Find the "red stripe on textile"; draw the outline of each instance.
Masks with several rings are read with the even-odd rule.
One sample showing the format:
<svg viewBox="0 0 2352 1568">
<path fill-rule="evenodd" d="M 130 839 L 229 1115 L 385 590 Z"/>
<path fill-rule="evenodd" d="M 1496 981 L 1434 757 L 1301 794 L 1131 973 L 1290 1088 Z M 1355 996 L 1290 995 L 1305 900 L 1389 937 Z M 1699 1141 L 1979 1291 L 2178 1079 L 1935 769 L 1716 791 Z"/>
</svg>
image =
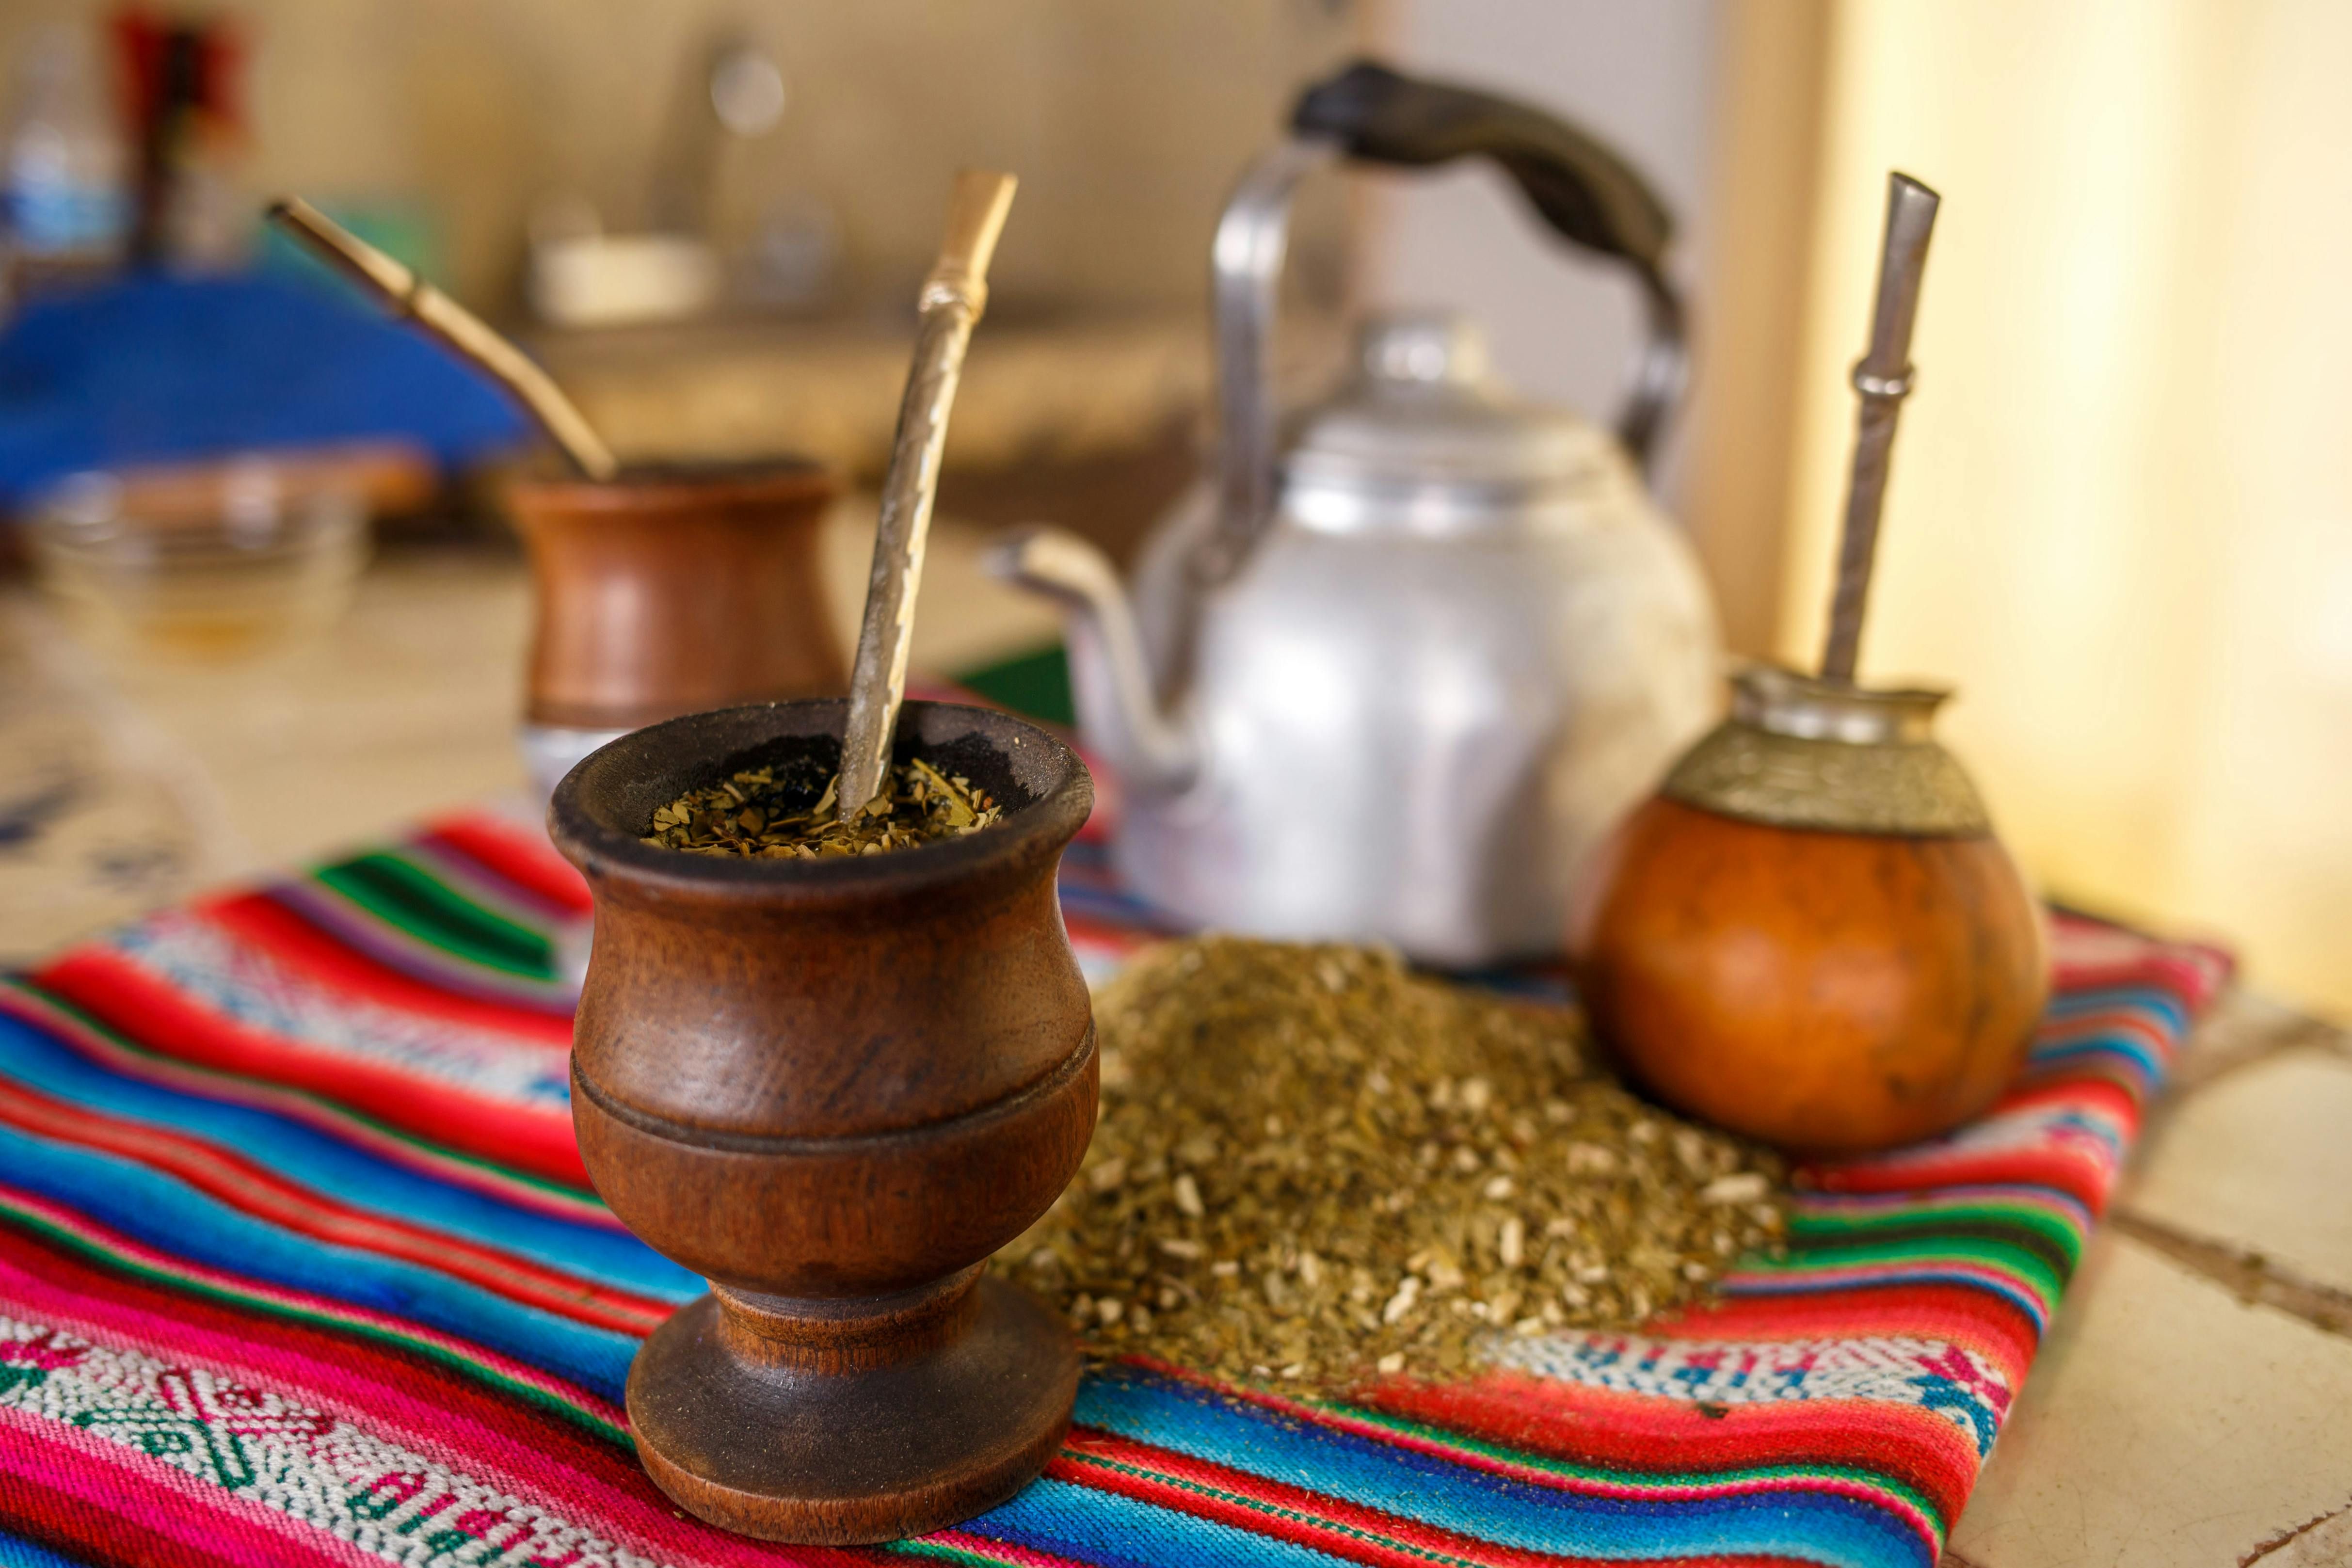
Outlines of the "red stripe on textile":
<svg viewBox="0 0 2352 1568">
<path fill-rule="evenodd" d="M 2069 1012 L 2063 1016 L 2045 1020 L 2036 1031 L 2036 1043 L 2074 1039 L 2106 1033 L 2134 1037 L 2160 1050 L 2168 1051 L 2178 1042 L 2163 1016 L 2144 1005 L 2137 1005 L 2119 1001 L 2116 1005 L 2103 1010 Z"/>
<path fill-rule="evenodd" d="M 1074 915 L 1065 910 L 1066 930 L 1074 942 L 1127 955 L 1168 939 L 1161 933 Z"/>
<path fill-rule="evenodd" d="M 1908 1485 L 1927 1499 L 1938 1531 L 1949 1529 L 1972 1489 L 1980 1462 L 1973 1440 L 1951 1421 L 1920 1406 L 1866 1400 L 1829 1399 L 1706 1406 L 1496 1371 L 1455 1386 L 1396 1381 L 1374 1388 L 1363 1402 L 1382 1413 L 1520 1451 L 1581 1466 L 1638 1472 L 1642 1482 L 1623 1489 L 1628 1496 L 1668 1496 L 1674 1477 L 1688 1477 L 1708 1494 L 1740 1489 L 1718 1484 L 1722 1472 L 1769 1467 L 1810 1470 L 1842 1466 Z M 1809 1492 L 1837 1489 L 1819 1475 L 1804 1475 L 1794 1482 Z M 1399 1438 L 1376 1424 L 1364 1429 L 1391 1442 Z M 1440 1445 L 1435 1452 L 1459 1458 L 1460 1450 Z M 1767 1491 L 1792 1483 L 1774 1481 L 1751 1489 Z"/>
<path fill-rule="evenodd" d="M 2102 1212 L 2113 1184 L 2117 1163 L 2115 1149 L 2087 1134 L 2080 1142 L 2054 1142 L 2044 1136 L 2007 1148 L 1993 1147 L 1979 1151 L 1954 1149 L 1938 1152 L 1926 1169 L 1892 1157 L 1864 1164 L 1809 1169 L 1807 1175 L 1821 1190 L 1842 1194 L 1908 1194 L 1950 1186 L 2024 1185 L 2046 1187 L 2073 1198 L 2095 1216 Z"/>
<path fill-rule="evenodd" d="M 470 1027 L 512 1035 L 532 1045 L 569 1048 L 572 1031 L 570 1015 L 508 1005 L 434 986 L 342 943 L 332 932 L 307 921 L 297 909 L 261 893 L 232 895 L 197 904 L 191 912 L 322 988 L 412 1016 L 445 1019 Z"/>
<path fill-rule="evenodd" d="M 489 1100 L 442 1082 L 276 1037 L 215 1014 L 109 948 L 91 945 L 70 952 L 34 975 L 36 982 L 152 1050 L 219 1069 L 316 1093 L 446 1146 L 583 1187 L 589 1186 L 569 1116 Z"/>
<path fill-rule="evenodd" d="M 94 1509 L 86 1494 L 47 1485 L 43 1477 L 25 1475 L 7 1450 L 9 1436 L 0 1432 L 0 1526 L 75 1563 L 107 1568 L 236 1568 L 254 1560 L 251 1554 L 210 1550 L 211 1531 L 197 1531 L 194 1542 L 179 1542 L 150 1526 L 134 1513 L 110 1511 L 113 1507 L 137 1506 L 125 1499 L 108 1497 L 108 1510 Z"/>
<path fill-rule="evenodd" d="M 0 1201 L 121 1261 L 125 1268 L 151 1269 L 163 1278 L 223 1292 L 233 1299 L 260 1300 L 312 1322 L 332 1325 L 316 1331 L 333 1332 L 348 1328 L 353 1336 L 366 1340 L 366 1330 L 388 1336 L 392 1342 L 428 1345 L 509 1384 L 572 1407 L 615 1428 L 626 1426 L 625 1413 L 588 1390 L 473 1342 L 379 1310 L 212 1268 L 152 1248 L 47 1197 L 0 1183 Z M 254 1320 L 301 1327 L 291 1319 L 255 1308 L 247 1312 Z M 171 1299 L 181 1300 L 184 1294 L 174 1288 Z M 206 1300 L 187 1291 L 185 1300 Z M 0 1224 L 0 1237 L 12 1233 Z M 124 1272 L 126 1284 L 135 1277 Z"/>
<path fill-rule="evenodd" d="M 380 1562 L 361 1549 L 246 1497 L 196 1478 L 148 1455 L 62 1422 L 47 1420 L 16 1408 L 0 1405 L 0 1516 L 12 1511 L 6 1500 L 21 1489 L 36 1489 L 66 1503 L 70 1554 L 98 1559 L 166 1564 L 222 1564 L 240 1568 L 353 1568 Z M 153 1555 L 125 1551 L 129 1532 L 143 1532 L 162 1549 Z"/>
<path fill-rule="evenodd" d="M 584 879 L 553 849 L 543 830 L 529 828 L 482 814 L 467 814 L 429 823 L 415 837 L 457 852 L 530 899 L 560 911 L 586 915 L 593 905 Z"/>
<path fill-rule="evenodd" d="M 124 1077 L 215 1100 L 265 1110 L 321 1131 L 383 1159 L 451 1185 L 488 1194 L 516 1206 L 615 1230 L 624 1228 L 589 1191 L 550 1191 L 518 1176 L 468 1163 L 447 1152 L 413 1142 L 306 1094 L 131 1049 L 52 1000 L 26 989 L 0 984 L 0 1010 L 31 1024 L 89 1060 Z"/>
<path fill-rule="evenodd" d="M 2135 1070 L 2121 1064 L 2105 1070 L 2092 1062 L 2078 1061 L 2019 1080 L 1984 1118 L 1969 1129 L 1999 1125 L 2001 1119 L 2013 1115 L 2044 1115 L 2068 1113 L 2105 1122 L 2127 1137 L 2137 1131 L 2142 1104 Z M 1915 1170 L 1932 1163 L 1944 1146 L 1932 1143 L 1914 1151 L 1899 1151 L 1878 1158 L 1909 1163 Z M 2126 1070 L 2133 1072 L 2130 1080 L 2118 1076 Z"/>
<path fill-rule="evenodd" d="M 774 1550 L 681 1518 L 625 1451 L 557 1417 L 501 1397 L 425 1361 L 347 1337 L 248 1314 L 99 1271 L 37 1242 L 0 1229 L 0 1301 L 21 1307 L 26 1316 L 110 1347 L 133 1349 L 175 1364 L 194 1364 L 347 1421 L 350 1425 L 402 1445 L 463 1478 L 516 1496 L 558 1520 L 594 1529 L 630 1551 L 682 1564 L 752 1568 L 779 1562 Z M 866 1560 L 823 1553 L 801 1560 L 818 1564 Z"/>
<path fill-rule="evenodd" d="M 585 1323 L 642 1337 L 670 1315 L 672 1305 L 551 1268 L 533 1260 L 438 1231 L 352 1207 L 200 1139 L 89 1111 L 0 1079 L 0 1119 L 37 1138 L 114 1154 L 171 1176 L 246 1214 L 315 1240 L 411 1262 L 476 1285 L 514 1301 Z"/>
<path fill-rule="evenodd" d="M 2137 984 L 2156 986 L 2174 994 L 2192 1013 L 2200 1009 L 2235 974 L 2236 960 L 2226 949 L 2206 942 L 2165 941 L 2100 921 L 2061 913 L 2052 917 L 2053 986 L 2062 992 Z"/>
</svg>

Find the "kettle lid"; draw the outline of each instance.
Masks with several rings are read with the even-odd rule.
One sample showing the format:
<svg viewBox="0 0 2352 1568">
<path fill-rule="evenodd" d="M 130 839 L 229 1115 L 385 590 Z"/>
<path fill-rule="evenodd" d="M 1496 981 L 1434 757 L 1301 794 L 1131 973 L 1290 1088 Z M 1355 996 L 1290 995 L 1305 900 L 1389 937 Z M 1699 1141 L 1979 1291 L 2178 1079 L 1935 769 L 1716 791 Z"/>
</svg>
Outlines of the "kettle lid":
<svg viewBox="0 0 2352 1568">
<path fill-rule="evenodd" d="M 1414 311 L 1378 315 L 1360 326 L 1354 373 L 1331 401 L 1306 414 L 1281 463 L 1285 509 L 1313 523 L 1325 492 L 1345 492 L 1354 503 L 1344 510 L 1360 523 L 1361 503 L 1374 493 L 1465 502 L 1482 513 L 1520 505 L 1598 481 L 1620 468 L 1620 456 L 1607 433 L 1569 412 L 1521 403 L 1492 376 L 1485 335 L 1467 320 L 1442 312 Z"/>
</svg>

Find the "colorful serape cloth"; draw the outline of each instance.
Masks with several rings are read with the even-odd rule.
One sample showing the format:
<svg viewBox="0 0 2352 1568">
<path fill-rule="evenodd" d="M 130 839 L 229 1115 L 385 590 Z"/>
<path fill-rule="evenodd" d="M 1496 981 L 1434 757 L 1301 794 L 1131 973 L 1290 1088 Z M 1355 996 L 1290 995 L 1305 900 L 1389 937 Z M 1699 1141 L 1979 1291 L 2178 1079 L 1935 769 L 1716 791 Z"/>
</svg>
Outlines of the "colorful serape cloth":
<svg viewBox="0 0 2352 1568">
<path fill-rule="evenodd" d="M 732 1538 L 678 1514 L 637 1469 L 619 1401 L 637 1341 L 702 1285 L 623 1232 L 584 1186 L 566 1103 L 569 1003 L 554 955 L 585 912 L 583 885 L 529 824 L 478 813 L 288 880 L 152 917 L 0 987 L 0 1563 L 491 1565 L 855 1563 L 903 1556 L 971 1564 L 1503 1565 L 1639 1562 L 1931 1568 L 1992 1443 L 2174 1048 L 2227 968 L 2217 955 L 2061 917 L 2058 991 L 2029 1070 L 1992 1114 L 1954 1137 L 1882 1158 L 1811 1169 L 1785 1259 L 1747 1263 L 1718 1305 L 1626 1334 L 1507 1338 L 1467 1382 L 1386 1381 L 1350 1403 L 1308 1404 L 1209 1386 L 1178 1368 L 1125 1363 L 1087 1377 L 1066 1447 L 1040 1481 L 989 1514 L 929 1539 L 859 1552 L 783 1548 Z M 1089 971 L 1104 973 L 1143 938 L 1085 840 L 1066 874 L 1065 910 Z"/>
</svg>

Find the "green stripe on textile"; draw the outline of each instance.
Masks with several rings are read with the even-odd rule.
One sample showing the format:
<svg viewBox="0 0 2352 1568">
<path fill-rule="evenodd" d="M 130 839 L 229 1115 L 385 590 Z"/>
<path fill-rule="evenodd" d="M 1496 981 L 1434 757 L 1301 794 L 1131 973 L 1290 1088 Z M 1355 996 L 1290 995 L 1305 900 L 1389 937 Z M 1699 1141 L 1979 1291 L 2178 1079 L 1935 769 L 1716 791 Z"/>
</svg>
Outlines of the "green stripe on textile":
<svg viewBox="0 0 2352 1568">
<path fill-rule="evenodd" d="M 414 863 L 391 853 L 375 852 L 319 868 L 312 873 L 316 879 L 380 919 L 432 945 L 483 966 L 536 980 L 554 978 L 553 945 L 546 936 L 468 900 Z"/>
<path fill-rule="evenodd" d="M 240 1074 L 159 1052 L 20 976 L 0 975 L 0 987 L 26 998 L 37 1009 L 56 1015 L 76 1028 L 100 1037 L 111 1047 L 156 1065 L 161 1078 L 190 1077 L 222 1085 L 215 1093 L 230 1102 L 281 1116 L 288 1113 L 268 1103 L 257 1104 L 233 1086 L 251 1086 L 264 1091 L 268 1099 L 298 1100 L 345 1131 L 337 1132 L 364 1150 L 371 1139 L 394 1143 L 412 1152 L 421 1166 L 460 1166 L 481 1173 L 490 1184 L 529 1193 L 582 1217 L 602 1216 L 608 1211 L 594 1194 L 560 1182 L 434 1142 L 312 1091 L 290 1087 L 263 1076 Z M 203 1092 L 166 1082 L 165 1087 L 180 1092 Z"/>
<path fill-rule="evenodd" d="M 1866 1215 L 1797 1211 L 1789 1217 L 1790 1240 L 1806 1247 L 1858 1244 L 1876 1236 L 1893 1238 L 1942 1235 L 1976 1239 L 2016 1236 L 2019 1245 L 2046 1251 L 2070 1276 L 2080 1258 L 2084 1237 L 2077 1226 L 2063 1215 L 2031 1207 L 1972 1204 L 1948 1205 L 1932 1205 Z"/>
<path fill-rule="evenodd" d="M 1790 1479 L 1838 1480 L 1909 1507 L 1929 1522 L 1940 1538 L 1946 1524 L 1926 1493 L 1889 1475 L 1849 1465 L 1822 1463 L 1761 1465 L 1664 1473 L 1637 1471 L 1580 1463 L 1507 1446 L 1368 1407 L 1320 1402 L 1301 1402 L 1310 1411 L 1412 1439 L 1416 1444 L 1453 1454 L 1471 1455 L 1511 1468 L 1580 1480 L 1623 1487 L 1635 1491 Z"/>
<path fill-rule="evenodd" d="M 1066 656 L 1063 646 L 1058 643 L 956 675 L 956 683 L 1015 713 L 1067 729 L 1076 727 L 1076 716 Z"/>
<path fill-rule="evenodd" d="M 426 1358 L 467 1378 L 562 1417 L 634 1453 L 634 1443 L 625 1428 L 591 1410 L 436 1342 L 378 1323 L 354 1320 L 277 1299 L 266 1291 L 204 1279 L 125 1255 L 103 1243 L 0 1196 L 0 1220 L 97 1265 L 184 1294 L 205 1298 L 237 1309 L 331 1331 L 351 1334 Z"/>
<path fill-rule="evenodd" d="M 1977 1267 L 2009 1278 L 2041 1299 L 2046 1308 L 2054 1308 L 2066 1282 L 2062 1273 L 2036 1249 L 1989 1237 L 1958 1237 L 1940 1233 L 1909 1237 L 1889 1237 L 1851 1244 L 1800 1244 L 1792 1246 L 1785 1258 L 1763 1262 L 1757 1272 L 1799 1274 L 1826 1268 L 1914 1267 Z"/>
<path fill-rule="evenodd" d="M 923 1558 L 953 1563 L 975 1565 L 979 1568 L 1001 1568 L 1004 1564 L 1016 1563 L 1020 1560 L 1011 1556 L 987 1555 L 951 1544 L 926 1540 L 902 1540 L 883 1544 L 881 1550 L 891 1554 Z"/>
</svg>

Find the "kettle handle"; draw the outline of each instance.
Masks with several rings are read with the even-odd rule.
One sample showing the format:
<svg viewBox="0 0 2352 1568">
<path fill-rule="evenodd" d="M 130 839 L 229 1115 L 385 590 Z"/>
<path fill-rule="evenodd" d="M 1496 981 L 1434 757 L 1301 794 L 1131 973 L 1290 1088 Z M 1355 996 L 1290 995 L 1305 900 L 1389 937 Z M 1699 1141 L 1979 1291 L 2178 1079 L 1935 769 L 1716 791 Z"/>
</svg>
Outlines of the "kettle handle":
<svg viewBox="0 0 2352 1568">
<path fill-rule="evenodd" d="M 1627 449 L 1644 465 L 1685 380 L 1685 311 L 1680 294 L 1664 274 L 1664 259 L 1674 233 L 1671 214 L 1640 174 L 1600 142 L 1568 121 L 1515 101 L 1449 84 L 1409 78 L 1373 62 L 1360 61 L 1303 93 L 1293 112 L 1292 128 L 1298 135 L 1331 139 L 1352 160 L 1403 166 L 1430 166 L 1475 155 L 1489 158 L 1512 178 L 1539 216 L 1571 245 L 1626 265 L 1643 289 L 1649 340 L 1615 429 Z"/>
<path fill-rule="evenodd" d="M 1294 109 L 1291 138 L 1247 170 L 1220 219 L 1213 251 L 1219 416 L 1219 498 L 1214 524 L 1190 553 L 1189 575 L 1195 589 L 1227 580 L 1248 556 L 1272 508 L 1276 450 L 1269 349 L 1293 191 L 1306 175 L 1344 158 L 1419 167 L 1481 154 L 1501 164 L 1551 227 L 1580 247 L 1619 260 L 1633 272 L 1643 294 L 1649 335 L 1615 432 L 1644 469 L 1686 378 L 1684 301 L 1663 270 L 1673 222 L 1662 202 L 1632 168 L 1586 132 L 1528 106 L 1466 89 L 1412 79 L 1365 60 L 1306 90 Z"/>
</svg>

